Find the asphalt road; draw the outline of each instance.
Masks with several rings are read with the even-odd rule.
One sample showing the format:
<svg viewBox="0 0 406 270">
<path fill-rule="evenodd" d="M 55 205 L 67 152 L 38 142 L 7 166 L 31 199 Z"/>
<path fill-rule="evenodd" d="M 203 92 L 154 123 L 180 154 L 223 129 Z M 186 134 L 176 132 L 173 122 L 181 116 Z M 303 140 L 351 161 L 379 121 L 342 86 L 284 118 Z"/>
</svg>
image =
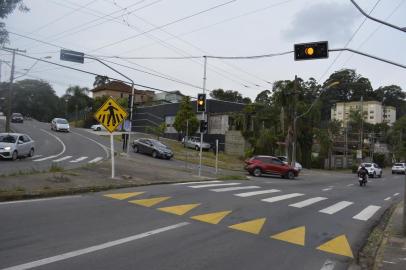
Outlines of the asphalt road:
<svg viewBox="0 0 406 270">
<path fill-rule="evenodd" d="M 5 174 L 5 175 L 14 173 L 32 171 L 41 171 L 49 169 L 54 162 L 59 166 L 65 168 L 73 168 L 87 164 L 104 160 L 109 157 L 109 151 L 106 146 L 94 140 L 99 138 L 99 136 L 74 128 L 68 133 L 51 131 L 49 123 L 44 123 L 33 120 L 34 121 L 26 121 L 22 124 L 16 123 L 10 124 L 13 132 L 28 134 L 35 142 L 35 155 L 31 158 L 22 158 L 15 161 L 5 160 L 0 160 L 0 175 Z M 0 130 L 3 130 L 4 121 L 0 121 Z"/>
<path fill-rule="evenodd" d="M 383 178 L 371 180 L 366 187 L 358 187 L 356 175 L 307 171 L 300 177 L 293 181 L 270 177 L 256 178 L 250 181 L 234 181 L 148 186 L 79 196 L 20 202 L 0 203 L 0 269 L 174 269 L 178 270 L 203 269 L 225 270 L 246 269 L 276 269 L 280 270 L 311 269 L 346 269 L 353 261 L 371 229 L 388 207 L 402 198 L 404 176 L 385 173 Z"/>
</svg>

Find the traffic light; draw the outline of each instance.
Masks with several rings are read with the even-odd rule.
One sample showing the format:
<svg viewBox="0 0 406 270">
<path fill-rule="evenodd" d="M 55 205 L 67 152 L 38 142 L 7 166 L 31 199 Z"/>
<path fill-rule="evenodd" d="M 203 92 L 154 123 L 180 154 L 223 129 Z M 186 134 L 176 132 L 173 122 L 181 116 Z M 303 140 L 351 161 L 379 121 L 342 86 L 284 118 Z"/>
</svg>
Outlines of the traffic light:
<svg viewBox="0 0 406 270">
<path fill-rule="evenodd" d="M 305 60 L 318 59 L 328 58 L 328 44 L 327 40 L 322 42 L 306 43 L 299 44 L 295 44 L 294 47 L 294 57 L 295 61 L 301 60 Z"/>
<path fill-rule="evenodd" d="M 208 127 L 208 122 L 204 121 L 205 120 L 200 120 L 200 133 L 205 133 L 207 131 Z"/>
<path fill-rule="evenodd" d="M 197 112 L 205 112 L 206 110 L 206 94 L 198 94 L 197 103 Z"/>
</svg>

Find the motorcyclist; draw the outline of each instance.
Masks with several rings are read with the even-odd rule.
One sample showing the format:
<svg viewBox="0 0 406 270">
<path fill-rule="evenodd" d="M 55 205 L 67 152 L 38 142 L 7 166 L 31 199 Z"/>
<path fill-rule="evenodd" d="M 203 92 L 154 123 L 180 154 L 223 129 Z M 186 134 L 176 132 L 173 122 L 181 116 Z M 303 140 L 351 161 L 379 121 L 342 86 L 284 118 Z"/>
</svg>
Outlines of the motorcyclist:
<svg viewBox="0 0 406 270">
<path fill-rule="evenodd" d="M 366 177 L 368 174 L 368 172 L 366 168 L 365 169 L 365 164 L 361 164 L 361 167 L 358 172 L 358 177 L 364 179 L 364 180 L 368 179 Z"/>
</svg>

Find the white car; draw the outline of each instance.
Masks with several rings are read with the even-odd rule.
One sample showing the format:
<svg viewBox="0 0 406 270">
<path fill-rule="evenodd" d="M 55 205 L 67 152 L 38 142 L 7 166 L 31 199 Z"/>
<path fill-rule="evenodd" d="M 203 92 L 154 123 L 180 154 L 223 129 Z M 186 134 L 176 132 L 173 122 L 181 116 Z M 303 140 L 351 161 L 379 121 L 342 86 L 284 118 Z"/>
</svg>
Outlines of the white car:
<svg viewBox="0 0 406 270">
<path fill-rule="evenodd" d="M 406 174 L 406 163 L 395 163 L 392 167 L 392 174 L 398 174 L 398 173 L 402 174 Z"/>
<path fill-rule="evenodd" d="M 277 156 L 277 158 L 279 158 L 283 163 L 288 164 L 288 158 L 285 156 Z M 299 172 L 303 169 L 302 165 L 298 162 L 295 162 L 295 166 L 294 166 L 296 170 L 300 171 Z"/>
<path fill-rule="evenodd" d="M 51 122 L 51 130 L 58 131 L 64 131 L 68 132 L 70 131 L 70 127 L 69 123 L 66 119 L 60 118 L 54 118 Z"/>
<path fill-rule="evenodd" d="M 97 124 L 93 125 L 90 127 L 93 131 L 97 131 L 106 130 L 104 126 L 100 124 Z"/>
<path fill-rule="evenodd" d="M 362 165 L 362 164 L 366 166 L 365 167 L 368 172 L 368 176 L 372 178 L 378 177 L 381 178 L 382 176 L 382 168 L 381 168 L 375 163 L 362 163 L 358 168 L 358 172 Z"/>
</svg>

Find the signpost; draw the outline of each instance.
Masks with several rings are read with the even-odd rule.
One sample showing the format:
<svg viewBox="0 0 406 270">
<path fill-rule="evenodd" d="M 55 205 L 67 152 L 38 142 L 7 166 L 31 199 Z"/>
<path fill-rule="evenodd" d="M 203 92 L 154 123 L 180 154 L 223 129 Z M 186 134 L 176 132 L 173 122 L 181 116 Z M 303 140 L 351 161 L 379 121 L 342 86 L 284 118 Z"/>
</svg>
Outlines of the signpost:
<svg viewBox="0 0 406 270">
<path fill-rule="evenodd" d="M 106 101 L 97 111 L 94 116 L 96 120 L 106 128 L 106 130 L 110 132 L 111 156 L 112 174 L 112 178 L 115 178 L 115 167 L 114 150 L 114 146 L 113 133 L 122 122 L 126 119 L 128 115 L 126 111 L 110 96 Z"/>
</svg>

